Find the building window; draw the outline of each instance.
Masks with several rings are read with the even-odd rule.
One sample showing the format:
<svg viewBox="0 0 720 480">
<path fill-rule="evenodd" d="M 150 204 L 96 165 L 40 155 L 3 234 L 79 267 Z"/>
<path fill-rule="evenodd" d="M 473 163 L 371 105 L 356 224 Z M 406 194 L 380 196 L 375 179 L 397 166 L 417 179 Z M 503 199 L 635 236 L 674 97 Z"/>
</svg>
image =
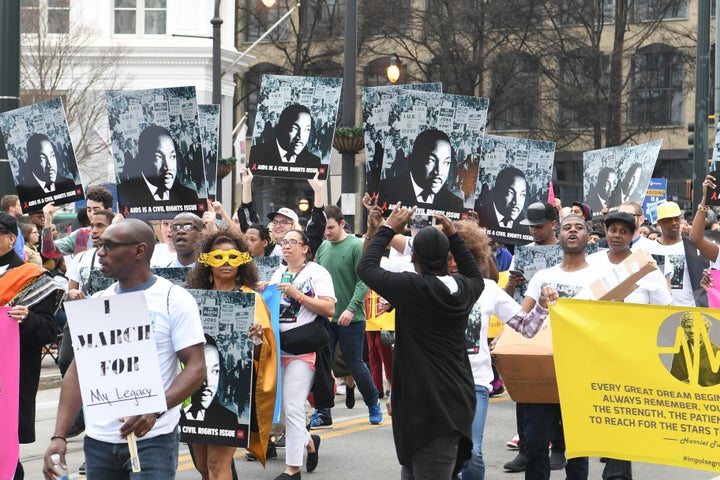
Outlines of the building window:
<svg viewBox="0 0 720 480">
<path fill-rule="evenodd" d="M 559 0 L 557 3 L 557 12 L 556 17 L 561 25 L 594 25 L 602 21 L 602 24 L 610 24 L 614 22 L 615 0 L 601 0 L 601 2 L 578 2 L 575 0 Z M 602 12 L 598 11 L 598 7 L 602 7 Z"/>
<path fill-rule="evenodd" d="M 42 33 L 55 34 L 65 34 L 69 33 L 70 13 L 70 0 L 21 0 L 21 33 L 34 34 Z"/>
<path fill-rule="evenodd" d="M 540 99 L 539 64 L 537 59 L 531 55 L 518 53 L 502 55 L 494 62 L 492 72 L 492 83 L 490 109 L 491 123 L 494 130 L 531 130 L 536 128 L 538 124 L 539 103 Z"/>
<path fill-rule="evenodd" d="M 559 111 L 561 124 L 566 128 L 587 128 L 596 124 L 605 125 L 607 103 L 606 98 L 609 86 L 609 56 L 601 52 L 587 50 L 574 52 L 560 60 Z"/>
<path fill-rule="evenodd" d="M 48 19 L 47 23 L 48 27 L 48 33 L 63 34 L 67 34 L 69 31 L 69 22 L 70 0 L 48 0 Z"/>
<path fill-rule="evenodd" d="M 409 34 L 411 30 L 411 21 L 413 17 L 412 11 L 411 0 L 396 0 L 392 1 L 382 0 L 365 0 L 358 3 L 359 25 L 359 35 L 363 38 L 404 34 Z"/>
<path fill-rule="evenodd" d="M 681 125 L 683 120 L 683 84 L 684 68 L 682 57 L 677 50 L 667 45 L 655 44 L 639 50 L 633 57 L 632 62 L 629 122 L 635 126 L 662 126 Z"/>
<path fill-rule="evenodd" d="M 312 38 L 318 40 L 341 37 L 344 35 L 345 0 L 314 0 L 303 4 L 301 12 L 303 31 L 302 33 L 305 39 Z"/>
<path fill-rule="evenodd" d="M 484 21 L 484 1 L 478 0 L 427 0 L 426 15 L 426 29 L 433 30 L 440 28 L 445 28 L 448 24 L 452 25 L 454 31 L 468 33 L 472 33 L 482 30 L 482 25 Z M 402 12 L 397 18 L 403 18 Z"/>
<path fill-rule="evenodd" d="M 632 8 L 631 13 L 633 21 L 638 22 L 674 19 L 684 19 L 688 17 L 687 4 L 687 0 L 635 0 L 632 4 Z"/>
<path fill-rule="evenodd" d="M 120 35 L 162 35 L 166 34 L 167 19 L 167 0 L 115 0 L 114 11 L 114 33 Z"/>
<path fill-rule="evenodd" d="M 257 40 L 287 12 L 288 8 L 284 2 L 276 2 L 274 6 L 270 7 L 264 6 L 260 0 L 245 0 L 244 5 L 237 14 L 241 21 L 242 28 L 240 34 L 243 42 L 253 42 Z M 286 41 L 289 37 L 288 22 L 278 26 L 266 39 L 267 42 L 276 41 Z"/>
</svg>

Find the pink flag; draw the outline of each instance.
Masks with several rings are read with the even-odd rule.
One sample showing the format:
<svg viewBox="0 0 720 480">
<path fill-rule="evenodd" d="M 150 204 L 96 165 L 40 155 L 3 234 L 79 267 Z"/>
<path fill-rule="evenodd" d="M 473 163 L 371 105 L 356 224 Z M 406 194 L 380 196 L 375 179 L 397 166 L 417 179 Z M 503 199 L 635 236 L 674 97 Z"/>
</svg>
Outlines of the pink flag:
<svg viewBox="0 0 720 480">
<path fill-rule="evenodd" d="M 19 455 L 18 423 L 19 395 L 19 324 L 7 314 L 11 307 L 0 307 L 0 336 L 3 340 L 2 354 L 0 354 L 0 412 L 4 412 L 0 416 L 0 479 L 9 479 L 13 478 Z"/>
<path fill-rule="evenodd" d="M 720 308 L 720 270 L 711 270 L 710 273 L 713 287 L 708 290 L 708 306 L 711 308 Z"/>
<path fill-rule="evenodd" d="M 548 203 L 549 203 L 554 206 L 555 204 L 555 198 L 554 189 L 552 181 L 551 180 L 549 184 Z"/>
</svg>

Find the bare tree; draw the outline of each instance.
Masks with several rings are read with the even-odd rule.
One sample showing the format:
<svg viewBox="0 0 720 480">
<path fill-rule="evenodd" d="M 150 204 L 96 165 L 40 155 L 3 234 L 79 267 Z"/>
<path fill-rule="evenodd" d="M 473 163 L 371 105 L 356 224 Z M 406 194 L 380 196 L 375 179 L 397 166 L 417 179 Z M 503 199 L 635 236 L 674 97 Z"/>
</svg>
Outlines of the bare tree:
<svg viewBox="0 0 720 480">
<path fill-rule="evenodd" d="M 676 81 L 684 97 L 691 83 L 681 81 L 693 65 L 693 31 L 682 22 L 665 22 L 666 18 L 684 18 L 687 14 L 687 0 L 442 0 L 387 2 L 383 0 L 366 0 L 363 5 L 360 36 L 363 40 L 361 55 L 385 55 L 395 49 L 411 75 L 406 81 L 442 81 L 444 92 L 490 97 L 489 130 L 522 132 L 523 136 L 556 141 L 558 150 L 568 148 L 579 150 L 629 143 L 639 135 L 676 123 L 670 112 L 652 112 L 653 108 L 670 108 L 667 96 L 660 102 L 651 100 L 653 84 Z M 648 65 L 656 54 L 663 56 L 668 65 Z M 396 14 L 400 3 L 402 14 Z"/>
<path fill-rule="evenodd" d="M 341 77 L 344 30 L 344 3 L 339 1 L 317 0 L 303 1 L 299 10 L 269 35 L 270 41 L 257 49 L 263 52 L 263 56 L 272 59 L 249 72 L 244 79 L 242 89 L 236 97 L 236 106 L 256 94 L 259 88 L 259 78 L 262 73 L 269 73 L 308 76 L 328 76 Z M 237 17 L 239 20 L 237 34 L 237 43 L 245 43 L 256 39 L 267 30 L 285 13 L 298 2 L 291 0 L 280 0 L 275 7 L 266 8 L 257 0 L 243 0 L 238 3 Z"/>
<path fill-rule="evenodd" d="M 125 54 L 120 48 L 101 48 L 94 46 L 99 35 L 95 30 L 67 16 L 58 20 L 48 16 L 38 14 L 38 10 L 23 10 L 21 21 L 23 36 L 21 55 L 21 96 L 24 104 L 30 104 L 57 97 L 62 97 L 70 129 L 75 154 L 83 181 L 86 185 L 112 181 L 113 177 L 108 175 L 108 165 L 112 165 L 112 157 L 104 138 L 109 138 L 106 114 L 105 91 L 118 88 L 116 66 Z"/>
</svg>

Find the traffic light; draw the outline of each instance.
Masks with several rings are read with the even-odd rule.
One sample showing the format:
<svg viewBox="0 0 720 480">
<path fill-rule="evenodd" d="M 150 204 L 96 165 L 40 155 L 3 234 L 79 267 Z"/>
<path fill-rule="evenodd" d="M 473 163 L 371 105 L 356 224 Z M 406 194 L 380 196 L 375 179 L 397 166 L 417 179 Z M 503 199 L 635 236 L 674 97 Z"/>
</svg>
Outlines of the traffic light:
<svg viewBox="0 0 720 480">
<path fill-rule="evenodd" d="M 690 121 L 687 125 L 688 132 L 688 143 L 689 147 L 687 151 L 689 160 L 694 160 L 694 153 L 695 135 L 694 130 L 695 132 L 695 123 Z"/>
</svg>

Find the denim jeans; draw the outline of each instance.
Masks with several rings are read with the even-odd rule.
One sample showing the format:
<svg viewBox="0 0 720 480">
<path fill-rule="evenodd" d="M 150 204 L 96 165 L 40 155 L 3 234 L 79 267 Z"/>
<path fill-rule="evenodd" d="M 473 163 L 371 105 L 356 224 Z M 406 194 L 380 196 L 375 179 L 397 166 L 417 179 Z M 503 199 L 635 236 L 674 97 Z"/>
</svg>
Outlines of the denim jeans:
<svg viewBox="0 0 720 480">
<path fill-rule="evenodd" d="M 363 359 L 363 345 L 365 338 L 365 321 L 352 322 L 347 326 L 340 326 L 335 322 L 330 323 L 330 338 L 331 358 L 334 358 L 336 345 L 339 342 L 344 361 L 346 366 L 352 375 L 367 407 L 377 405 L 379 398 L 378 391 L 373 381 L 369 370 Z"/>
<path fill-rule="evenodd" d="M 482 446 L 485 423 L 487 414 L 489 395 L 489 391 L 485 386 L 475 385 L 476 399 L 477 400 L 475 413 L 472 425 L 472 439 L 473 445 L 471 458 L 466 461 L 462 470 L 462 480 L 484 480 L 485 476 L 485 465 L 482 452 Z"/>
<path fill-rule="evenodd" d="M 84 444 L 87 478 L 91 479 L 114 480 L 170 480 L 175 479 L 178 462 L 178 451 L 179 435 L 177 427 L 173 432 L 144 440 L 138 439 L 137 443 L 141 472 L 134 473 L 131 466 L 129 450 L 127 443 L 116 444 L 99 441 L 85 435 Z"/>
<path fill-rule="evenodd" d="M 525 433 L 527 445 L 527 461 L 525 473 L 525 480 L 548 480 L 550 476 L 550 464 L 548 452 L 548 445 L 552 436 L 554 427 L 560 419 L 560 404 L 525 404 Z M 568 459 L 566 469 L 566 480 L 588 480 L 588 457 L 583 457 Z"/>
</svg>

